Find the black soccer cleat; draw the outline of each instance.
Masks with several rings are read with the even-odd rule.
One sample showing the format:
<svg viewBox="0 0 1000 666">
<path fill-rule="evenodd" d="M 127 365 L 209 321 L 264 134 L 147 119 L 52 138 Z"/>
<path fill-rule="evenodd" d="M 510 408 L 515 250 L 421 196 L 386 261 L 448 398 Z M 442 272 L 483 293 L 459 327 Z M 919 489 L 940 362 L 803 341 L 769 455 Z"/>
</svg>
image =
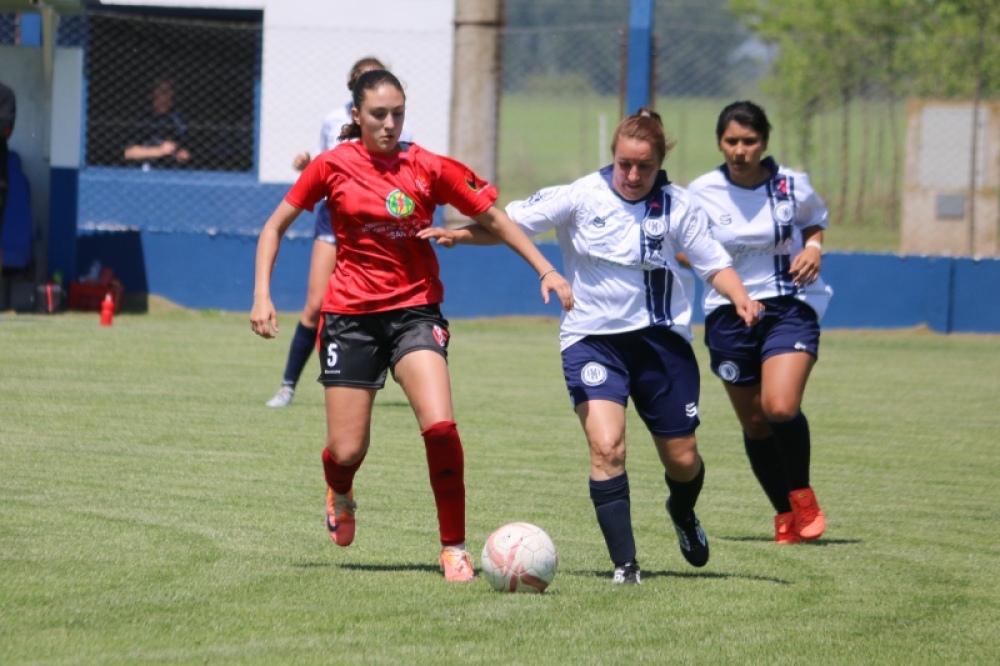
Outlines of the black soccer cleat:
<svg viewBox="0 0 1000 666">
<path fill-rule="evenodd" d="M 641 584 L 641 572 L 637 560 L 633 560 L 620 566 L 616 566 L 613 576 L 613 583 L 618 584 L 628 584 L 637 585 Z"/>
<path fill-rule="evenodd" d="M 670 498 L 668 497 L 666 503 L 667 512 L 670 517 L 676 532 L 680 549 L 682 554 L 688 563 L 695 567 L 703 567 L 709 561 L 709 546 L 707 538 L 694 512 L 685 520 L 679 522 L 674 519 L 670 509 Z"/>
</svg>

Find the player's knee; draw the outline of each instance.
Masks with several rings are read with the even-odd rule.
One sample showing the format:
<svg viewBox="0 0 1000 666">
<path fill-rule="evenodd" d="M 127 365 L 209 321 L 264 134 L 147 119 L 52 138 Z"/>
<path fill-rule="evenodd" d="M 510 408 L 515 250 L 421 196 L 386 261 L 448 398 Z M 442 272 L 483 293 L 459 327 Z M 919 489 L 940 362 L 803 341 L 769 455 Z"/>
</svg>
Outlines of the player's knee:
<svg viewBox="0 0 1000 666">
<path fill-rule="evenodd" d="M 769 402 L 763 406 L 764 416 L 768 422 L 773 422 L 780 423 L 789 421 L 796 417 L 800 411 L 800 404 L 798 400 L 779 399 Z"/>
<path fill-rule="evenodd" d="M 608 473 L 619 473 L 624 469 L 626 453 L 625 443 L 623 439 L 614 437 L 590 439 L 591 462 L 593 467 L 603 470 Z"/>
<path fill-rule="evenodd" d="M 329 454 L 330 459 L 337 465 L 343 467 L 348 467 L 359 464 L 364 458 L 365 452 L 363 447 L 354 445 L 351 443 L 340 441 L 332 437 L 328 439 L 326 448 Z"/>
</svg>

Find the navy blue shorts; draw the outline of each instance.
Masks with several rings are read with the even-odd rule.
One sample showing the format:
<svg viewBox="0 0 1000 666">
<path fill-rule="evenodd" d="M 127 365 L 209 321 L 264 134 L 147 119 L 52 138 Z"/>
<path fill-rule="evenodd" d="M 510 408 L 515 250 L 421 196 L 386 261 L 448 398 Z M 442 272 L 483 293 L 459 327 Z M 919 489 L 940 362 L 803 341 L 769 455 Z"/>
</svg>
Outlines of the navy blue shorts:
<svg viewBox="0 0 1000 666">
<path fill-rule="evenodd" d="M 326 242 L 332 245 L 336 245 L 336 239 L 332 227 L 332 223 L 329 210 L 326 205 L 326 200 L 322 200 L 317 207 L 315 214 L 314 231 L 314 239 Z"/>
<path fill-rule="evenodd" d="M 805 352 L 818 358 L 820 330 L 816 313 L 810 306 L 793 297 L 779 297 L 761 301 L 765 306 L 764 316 L 757 325 L 747 328 L 732 305 L 720 307 L 707 316 L 705 323 L 705 343 L 709 350 L 712 372 L 727 383 L 737 386 L 748 386 L 760 383 L 762 363 L 770 357 L 784 353 Z"/>
<path fill-rule="evenodd" d="M 588 336 L 562 351 L 564 375 L 574 409 L 588 400 L 603 399 L 627 406 L 629 397 L 634 401 L 636 410 L 652 434 L 661 437 L 676 437 L 692 434 L 699 425 L 698 402 L 700 391 L 700 373 L 693 349 L 684 338 L 664 327 L 650 327 L 640 330 L 617 334 Z"/>
<path fill-rule="evenodd" d="M 443 318 L 437 305 L 428 305 L 362 315 L 347 315 L 323 313 L 317 347 L 322 369 L 318 381 L 325 386 L 349 386 L 379 389 L 383 388 L 387 372 L 407 353 L 419 350 L 432 350 L 447 358 L 447 348 L 450 337 L 447 320 Z"/>
</svg>

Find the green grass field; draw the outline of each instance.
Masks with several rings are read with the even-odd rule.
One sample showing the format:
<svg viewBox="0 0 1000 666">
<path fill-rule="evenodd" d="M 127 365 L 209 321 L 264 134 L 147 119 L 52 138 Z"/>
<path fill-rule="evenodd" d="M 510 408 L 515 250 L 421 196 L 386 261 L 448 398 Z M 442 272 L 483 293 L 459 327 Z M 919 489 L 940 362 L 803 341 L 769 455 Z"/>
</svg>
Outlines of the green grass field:
<svg viewBox="0 0 1000 666">
<path fill-rule="evenodd" d="M 400 391 L 391 383 L 377 401 L 371 454 L 358 476 L 358 540 L 348 550 L 333 547 L 323 527 L 323 482 L 319 457 L 325 435 L 321 388 L 305 380 L 291 408 L 271 411 L 262 405 L 277 386 L 296 315 L 285 315 L 280 339 L 268 343 L 251 334 L 245 313 L 158 311 L 148 315 L 121 315 L 109 329 L 98 326 L 98 314 L 4 315 L 0 324 L 0 554 L 0 664 L 440 664 L 563 664 L 704 663 L 994 664 L 1000 662 L 1000 548 L 998 544 L 1000 392 L 1000 336 L 941 336 L 920 330 L 885 332 L 827 331 L 805 404 L 814 435 L 813 480 L 830 524 L 824 539 L 804 546 L 775 546 L 769 508 L 744 459 L 737 424 L 696 340 L 704 375 L 699 438 L 708 469 L 699 514 L 712 542 L 712 560 L 703 570 L 685 564 L 665 518 L 662 471 L 645 431 L 630 410 L 629 464 L 636 535 L 645 578 L 642 587 L 612 587 L 609 562 L 587 494 L 587 450 L 563 389 L 554 320 L 454 321 L 451 365 L 457 417 L 466 448 L 469 548 L 477 556 L 489 531 L 510 519 L 538 522 L 560 548 L 560 570 L 548 593 L 540 596 L 494 594 L 481 578 L 468 585 L 446 584 L 438 571 L 434 511 L 418 429 Z"/>
</svg>

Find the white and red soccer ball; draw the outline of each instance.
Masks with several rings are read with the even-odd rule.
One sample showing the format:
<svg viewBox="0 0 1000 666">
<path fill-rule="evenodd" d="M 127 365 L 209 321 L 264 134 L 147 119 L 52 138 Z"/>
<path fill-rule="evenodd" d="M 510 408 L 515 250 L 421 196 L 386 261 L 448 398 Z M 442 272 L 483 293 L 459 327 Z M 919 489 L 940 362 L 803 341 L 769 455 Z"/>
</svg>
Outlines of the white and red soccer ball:
<svg viewBox="0 0 1000 666">
<path fill-rule="evenodd" d="M 483 576 L 496 591 L 511 592 L 541 593 L 548 587 L 556 574 L 558 559 L 556 548 L 550 537 L 541 527 L 525 522 L 513 522 L 500 527 L 488 537 L 481 556 L 481 567 Z"/>
</svg>

